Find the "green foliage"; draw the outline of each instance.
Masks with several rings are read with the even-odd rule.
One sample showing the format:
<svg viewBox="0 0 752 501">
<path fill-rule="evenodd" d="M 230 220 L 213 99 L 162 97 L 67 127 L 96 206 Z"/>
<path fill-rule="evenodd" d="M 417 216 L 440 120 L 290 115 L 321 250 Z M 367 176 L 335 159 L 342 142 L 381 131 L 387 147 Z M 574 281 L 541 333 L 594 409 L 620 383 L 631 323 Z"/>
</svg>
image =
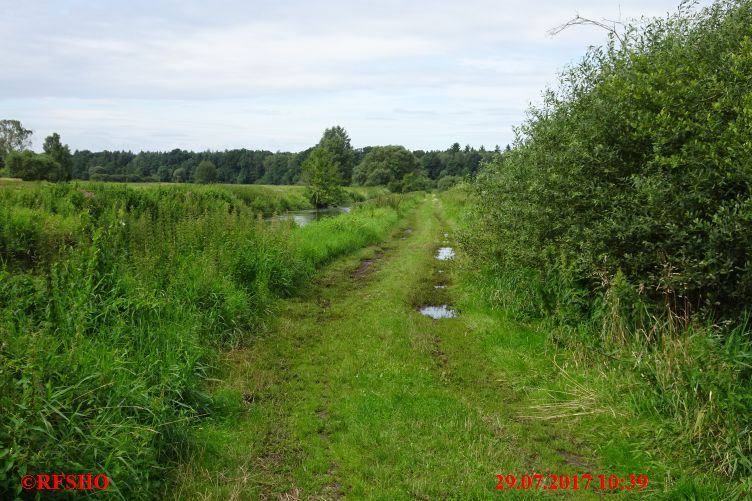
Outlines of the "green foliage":
<svg viewBox="0 0 752 501">
<path fill-rule="evenodd" d="M 240 403 L 215 403 L 202 391 L 203 383 L 212 373 L 218 348 L 238 346 L 260 329 L 275 297 L 289 295 L 321 265 L 337 256 L 383 239 L 400 217 L 398 210 L 367 203 L 349 214 L 299 228 L 286 223 L 267 224 L 256 217 L 259 203 L 252 203 L 253 194 L 269 202 L 266 213 L 303 198 L 299 189 L 289 198 L 270 196 L 268 187 L 233 187 L 233 191 L 218 187 L 184 186 L 130 186 L 95 183 L 15 183 L 0 187 L 0 413 L 0 451 L 3 467 L 0 471 L 0 497 L 12 498 L 21 491 L 18 479 L 25 473 L 57 472 L 105 472 L 114 484 L 110 489 L 126 499 L 152 499 L 162 489 L 166 467 L 191 448 L 193 428 L 205 417 L 238 410 Z"/>
<path fill-rule="evenodd" d="M 751 374 L 748 368 L 749 345 L 733 341 L 739 336 L 750 337 L 744 311 L 752 302 L 752 271 L 748 264 L 752 242 L 752 85 L 752 3 L 740 0 L 719 2 L 696 13 L 685 5 L 676 15 L 627 29 L 620 39 L 613 35 L 607 47 L 591 49 L 581 63 L 564 72 L 559 89 L 545 93 L 543 106 L 531 110 L 527 122 L 519 128 L 515 147 L 492 160 L 476 180 L 471 230 L 462 241 L 494 278 L 484 280 L 488 298 L 497 305 L 554 320 L 566 337 L 581 334 L 584 343 L 610 352 L 628 346 L 627 353 L 648 352 L 639 365 L 644 374 L 649 364 L 663 379 L 650 386 L 652 406 L 660 414 L 677 422 L 676 433 L 690 443 L 700 457 L 729 475 L 752 474 L 752 420 Z M 683 370 L 663 372 L 665 363 Z M 721 320 L 721 326 L 699 327 Z"/>
<path fill-rule="evenodd" d="M 404 192 L 405 193 L 415 191 L 426 191 L 432 188 L 432 181 L 422 173 L 413 172 L 409 172 L 402 178 L 402 185 L 398 191 Z"/>
<path fill-rule="evenodd" d="M 394 191 L 402 191 L 402 183 L 406 175 L 412 174 L 419 179 L 423 176 L 418 160 L 413 153 L 401 146 L 382 146 L 372 148 L 364 157 L 360 164 L 356 167 L 353 173 L 353 182 L 358 185 L 369 186 L 385 185 Z"/>
<path fill-rule="evenodd" d="M 38 180 L 61 181 L 68 179 L 68 171 L 50 155 L 46 154 L 36 154 L 30 151 L 24 151 L 10 153 L 5 159 L 9 173 L 12 177 L 16 177 L 26 180 Z"/>
<path fill-rule="evenodd" d="M 338 205 L 343 199 L 343 192 L 341 186 L 342 180 L 340 176 L 341 169 L 340 165 L 335 156 L 330 150 L 320 145 L 316 147 L 303 164 L 302 167 L 303 175 L 309 190 L 309 198 L 312 204 L 318 208 Z"/>
<path fill-rule="evenodd" d="M 350 143 L 350 139 L 343 127 L 337 126 L 325 130 L 321 140 L 301 164 L 302 180 L 308 185 L 308 194 L 312 204 L 317 208 L 333 206 L 343 203 L 346 197 L 340 185 L 350 183 L 354 153 Z"/>
<path fill-rule="evenodd" d="M 344 128 L 340 126 L 337 126 L 326 129 L 318 145 L 328 151 L 332 156 L 334 160 L 339 167 L 339 174 L 342 184 L 349 185 L 351 181 L 354 158 L 354 152 L 350 142 L 350 138 Z"/>
<path fill-rule="evenodd" d="M 32 131 L 24 128 L 19 120 L 0 120 L 0 166 L 4 166 L 4 161 L 7 155 L 13 152 L 23 151 L 27 149 L 31 146 L 31 139 Z"/>
<path fill-rule="evenodd" d="M 208 184 L 216 182 L 218 173 L 216 166 L 209 160 L 205 160 L 200 162 L 196 169 L 194 173 L 194 182 L 202 184 Z"/>
<path fill-rule="evenodd" d="M 497 257 L 514 265 L 536 266 L 549 247 L 564 255 L 581 285 L 598 289 L 601 275 L 614 276 L 619 269 L 652 300 L 667 304 L 681 316 L 704 308 L 708 314 L 735 315 L 739 306 L 752 302 L 752 272 L 746 264 L 752 233 L 743 229 L 752 223 L 750 149 L 752 91 L 747 78 L 750 60 L 750 5 L 744 2 L 720 3 L 701 14 L 680 16 L 653 22 L 640 31 L 630 31 L 627 45 L 593 50 L 581 64 L 565 73 L 560 93 L 548 92 L 543 108 L 532 110 L 530 120 L 521 128 L 517 147 L 490 167 L 478 186 L 486 208 L 490 196 L 493 206 L 482 215 L 489 231 L 498 236 Z"/>
<path fill-rule="evenodd" d="M 187 173 L 185 168 L 181 167 L 174 170 L 172 174 L 172 181 L 178 183 L 183 183 L 187 181 L 188 179 L 188 173 Z"/>
<path fill-rule="evenodd" d="M 445 191 L 449 189 L 462 181 L 462 178 L 458 176 L 444 176 L 437 181 L 437 188 L 441 191 Z"/>
<path fill-rule="evenodd" d="M 71 178 L 72 174 L 72 156 L 69 147 L 61 143 L 60 136 L 58 133 L 54 133 L 45 139 L 43 146 L 44 153 L 50 156 L 54 161 L 58 163 L 60 167 L 57 180 L 67 180 Z"/>
<path fill-rule="evenodd" d="M 188 179 L 202 160 L 211 161 L 217 168 L 217 182 L 224 184 L 297 184 L 301 182 L 302 164 L 314 149 L 310 148 L 297 153 L 239 149 L 213 152 L 194 152 L 177 149 L 167 152 L 142 152 L 135 154 L 129 151 L 108 151 L 94 152 L 86 150 L 76 151 L 73 155 L 73 179 L 90 179 L 89 173 L 93 167 L 101 169 L 94 180 L 123 182 L 138 179 L 146 181 L 172 181 L 172 173 L 180 167 L 186 175 L 180 178 Z M 445 176 L 474 176 L 482 162 L 491 158 L 497 153 L 487 151 L 482 147 L 476 150 L 468 145 L 463 149 L 456 143 L 444 151 L 427 151 L 417 150 L 413 152 L 426 175 L 432 180 Z M 333 154 L 340 166 L 340 175 L 345 185 L 351 184 L 352 170 L 374 147 L 353 149 L 346 131 L 341 127 L 333 127 L 326 130 L 320 142 Z M 382 176 L 384 187 L 390 182 L 389 176 Z M 374 178 L 373 184 L 378 185 Z"/>
</svg>

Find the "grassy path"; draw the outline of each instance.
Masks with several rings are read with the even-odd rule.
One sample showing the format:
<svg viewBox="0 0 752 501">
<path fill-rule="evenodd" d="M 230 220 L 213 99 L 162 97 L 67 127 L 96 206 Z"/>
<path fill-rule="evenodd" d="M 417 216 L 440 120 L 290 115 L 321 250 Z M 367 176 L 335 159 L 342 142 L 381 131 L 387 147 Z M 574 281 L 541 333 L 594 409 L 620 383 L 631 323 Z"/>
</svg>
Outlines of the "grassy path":
<svg viewBox="0 0 752 501">
<path fill-rule="evenodd" d="M 604 412 L 587 404 L 588 392 L 573 379 L 569 380 L 545 352 L 543 336 L 468 306 L 457 319 L 432 320 L 417 313 L 414 305 L 450 301 L 456 294 L 452 264 L 434 259 L 435 251 L 451 228 L 444 218 L 440 200 L 427 198 L 391 240 L 331 264 L 300 297 L 285 301 L 272 326 L 250 348 L 225 355 L 226 374 L 214 390 L 218 396 L 243 394 L 245 407 L 229 418 L 205 424 L 200 439 L 210 444 L 180 471 L 174 497 L 197 499 L 481 499 L 511 496 L 495 490 L 497 474 L 552 473 L 645 473 L 633 466 L 630 471 L 608 471 L 599 466 L 587 429 L 579 418 L 552 423 L 545 414 L 583 410 L 595 426 Z M 533 492 L 515 491 L 513 498 L 587 498 L 599 495 L 592 491 Z M 559 407 L 532 408 L 537 395 L 549 401 L 557 390 L 568 394 Z M 617 452 L 608 463 L 629 468 L 640 460 Z M 618 436 L 610 446 L 621 452 Z M 448 283 L 448 289 L 434 289 L 437 283 Z M 600 456 L 610 448 L 599 447 Z"/>
</svg>

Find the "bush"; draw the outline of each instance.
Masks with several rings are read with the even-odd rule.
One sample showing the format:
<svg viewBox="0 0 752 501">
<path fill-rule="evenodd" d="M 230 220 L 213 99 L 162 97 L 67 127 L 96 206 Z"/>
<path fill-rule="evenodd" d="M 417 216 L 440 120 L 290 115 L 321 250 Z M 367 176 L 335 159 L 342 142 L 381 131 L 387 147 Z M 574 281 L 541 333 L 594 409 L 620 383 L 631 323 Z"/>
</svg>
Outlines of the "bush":
<svg viewBox="0 0 752 501">
<path fill-rule="evenodd" d="M 36 154 L 30 151 L 24 151 L 20 152 L 13 152 L 8 155 L 5 160 L 8 171 L 12 177 L 16 177 L 25 180 L 39 180 L 60 181 L 68 179 L 68 174 L 60 163 L 56 162 L 52 157 L 46 154 Z"/>
<path fill-rule="evenodd" d="M 538 267 L 542 260 L 554 267 L 565 261 L 579 286 L 601 291 L 601 277 L 614 277 L 619 270 L 652 301 L 668 305 L 673 312 L 685 317 L 701 309 L 708 315 L 734 318 L 743 305 L 752 304 L 752 270 L 748 265 L 748 249 L 752 247 L 752 172 L 748 167 L 752 159 L 752 90 L 747 79 L 752 67 L 752 5 L 748 2 L 719 3 L 697 15 L 687 13 L 651 23 L 640 30 L 630 31 L 626 44 L 593 49 L 581 64 L 565 72 L 559 92 L 548 92 L 542 108 L 532 110 L 513 150 L 487 168 L 477 184 L 477 195 L 483 202 L 478 214 L 488 232 L 495 236 L 494 257 L 512 267 Z"/>
<path fill-rule="evenodd" d="M 486 297 L 498 305 L 554 320 L 563 339 L 579 335 L 597 351 L 605 347 L 623 355 L 625 369 L 653 375 L 645 388 L 651 410 L 675 423 L 674 434 L 690 443 L 697 458 L 732 476 L 752 475 L 752 370 L 746 310 L 752 302 L 752 269 L 749 265 L 749 250 L 752 246 L 752 92 L 752 4 L 748 1 L 721 1 L 696 13 L 684 5 L 676 15 L 628 28 L 621 39 L 612 34 L 608 46 L 591 49 L 581 63 L 563 73 L 559 90 L 546 92 L 542 107 L 531 109 L 528 120 L 518 130 L 514 148 L 492 161 L 476 178 L 471 230 L 462 241 L 490 276 L 481 280 Z"/>
<path fill-rule="evenodd" d="M 432 182 L 425 175 L 412 172 L 405 175 L 402 181 L 401 192 L 405 193 L 415 191 L 429 191 L 432 187 Z"/>
<path fill-rule="evenodd" d="M 456 185 L 462 181 L 462 177 L 458 176 L 444 176 L 437 181 L 437 188 L 441 191 L 445 191 Z"/>
</svg>

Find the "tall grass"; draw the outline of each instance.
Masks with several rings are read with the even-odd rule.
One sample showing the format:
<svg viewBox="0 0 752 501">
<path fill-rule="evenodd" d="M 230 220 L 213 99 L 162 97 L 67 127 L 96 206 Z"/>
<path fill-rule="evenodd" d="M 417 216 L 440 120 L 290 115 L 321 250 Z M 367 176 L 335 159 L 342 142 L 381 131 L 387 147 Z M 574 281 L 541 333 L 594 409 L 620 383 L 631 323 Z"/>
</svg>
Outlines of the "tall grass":
<svg viewBox="0 0 752 501">
<path fill-rule="evenodd" d="M 149 499 L 158 491 L 166 469 L 191 443 L 191 429 L 204 416 L 223 411 L 202 389 L 201 382 L 211 374 L 217 350 L 242 344 L 260 328 L 276 297 L 292 294 L 321 265 L 342 254 L 383 239 L 409 206 L 404 203 L 397 209 L 369 202 L 347 214 L 298 229 L 289 223 L 265 224 L 257 213 L 281 210 L 279 199 L 252 200 L 220 187 L 134 187 L 93 183 L 56 185 L 23 183 L 0 187 L 0 498 L 21 494 L 19 480 L 24 473 L 106 473 L 112 482 L 109 490 L 124 499 Z"/>
<path fill-rule="evenodd" d="M 712 323 L 678 317 L 669 309 L 649 304 L 619 275 L 608 283 L 606 291 L 595 298 L 569 281 L 528 269 L 509 270 L 491 263 L 471 259 L 464 273 L 477 299 L 519 320 L 540 322 L 549 334 L 549 347 L 563 351 L 586 365 L 608 366 L 619 374 L 619 380 L 610 382 L 609 394 L 621 396 L 619 405 L 625 405 L 633 413 L 654 423 L 653 434 L 645 438 L 645 450 L 662 449 L 669 456 L 681 455 L 686 463 L 694 462 L 697 468 L 737 479 L 752 478 L 752 344 L 749 339 L 749 322 L 747 317 L 736 323 Z"/>
</svg>

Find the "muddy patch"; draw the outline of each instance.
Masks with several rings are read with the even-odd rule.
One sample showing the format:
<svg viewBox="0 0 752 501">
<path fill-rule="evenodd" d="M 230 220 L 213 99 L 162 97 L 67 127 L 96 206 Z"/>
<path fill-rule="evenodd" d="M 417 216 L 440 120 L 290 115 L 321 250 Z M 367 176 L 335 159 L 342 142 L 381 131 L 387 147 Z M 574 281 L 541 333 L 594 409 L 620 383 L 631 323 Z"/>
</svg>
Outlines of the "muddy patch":
<svg viewBox="0 0 752 501">
<path fill-rule="evenodd" d="M 567 465 L 579 468 L 586 470 L 593 470 L 597 468 L 597 466 L 591 463 L 585 458 L 582 456 L 562 450 L 556 450 L 557 454 L 562 458 Z"/>
<path fill-rule="evenodd" d="M 448 361 L 448 357 L 444 352 L 441 347 L 441 340 L 438 335 L 434 335 L 432 344 L 431 355 L 436 359 L 438 366 L 442 369 L 446 368 Z"/>
<path fill-rule="evenodd" d="M 300 497 L 301 493 L 298 488 L 294 488 L 287 492 L 278 494 L 278 499 L 281 501 L 300 501 Z"/>
<path fill-rule="evenodd" d="M 420 313 L 436 320 L 437 319 L 454 318 L 458 316 L 458 314 L 456 310 L 449 308 L 446 304 L 439 306 L 424 306 L 419 309 Z"/>
<path fill-rule="evenodd" d="M 336 478 L 324 486 L 326 493 L 326 499 L 333 499 L 337 500 L 342 499 L 345 495 L 339 483 Z M 336 462 L 332 462 L 328 468 L 327 475 L 334 477 L 337 473 L 339 466 Z"/>
<path fill-rule="evenodd" d="M 357 269 L 351 274 L 351 278 L 355 279 L 359 279 L 363 277 L 369 271 L 376 261 L 380 260 L 384 256 L 384 252 L 378 252 L 374 257 L 370 259 L 366 259 L 362 261 Z"/>
</svg>

